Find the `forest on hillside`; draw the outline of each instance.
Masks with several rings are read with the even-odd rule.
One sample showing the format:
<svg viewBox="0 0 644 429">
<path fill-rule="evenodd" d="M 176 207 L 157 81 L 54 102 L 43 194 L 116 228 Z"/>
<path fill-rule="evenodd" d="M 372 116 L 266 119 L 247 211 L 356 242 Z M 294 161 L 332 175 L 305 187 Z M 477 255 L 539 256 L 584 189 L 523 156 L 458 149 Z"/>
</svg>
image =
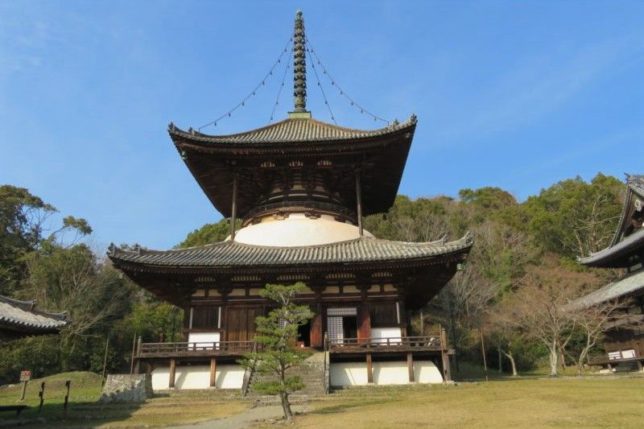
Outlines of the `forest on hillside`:
<svg viewBox="0 0 644 429">
<path fill-rule="evenodd" d="M 599 174 L 588 183 L 580 178 L 563 180 L 520 202 L 507 191 L 494 187 L 461 190 L 457 197 L 443 196 L 413 199 L 400 195 L 388 213 L 366 217 L 365 228 L 379 238 L 407 241 L 433 241 L 441 238 L 456 239 L 469 232 L 473 234 L 475 243 L 467 262 L 440 294 L 423 309 L 411 315 L 413 333 L 419 334 L 439 323 L 446 327 L 451 344 L 456 349 L 458 362 L 482 363 L 484 349 L 487 364 L 497 366 L 500 359 L 513 364 L 504 366 L 505 371 L 530 369 L 538 365 L 582 365 L 590 354 L 601 352 L 601 322 L 615 308 L 609 307 L 586 311 L 571 311 L 566 304 L 618 277 L 621 273 L 615 270 L 595 270 L 580 266 L 575 259 L 606 247 L 612 238 L 621 210 L 625 185 L 616 178 Z M 44 224 L 57 209 L 26 189 L 4 184 L 0 189 L 0 294 L 20 299 L 36 299 L 40 308 L 55 311 L 68 311 L 72 323 L 58 336 L 33 337 L 2 345 L 3 352 L 0 356 L 0 383 L 15 382 L 21 369 L 30 368 L 36 377 L 69 370 L 102 371 L 106 351 L 108 372 L 129 372 L 133 340 L 140 335 L 144 341 L 171 341 L 180 339 L 182 311 L 157 299 L 137 286 L 111 266 L 108 259 L 87 244 L 92 231 L 88 221 L 68 215 L 55 231 L 44 231 Z M 178 247 L 202 245 L 223 240 L 229 231 L 228 219 L 192 231 Z"/>
</svg>

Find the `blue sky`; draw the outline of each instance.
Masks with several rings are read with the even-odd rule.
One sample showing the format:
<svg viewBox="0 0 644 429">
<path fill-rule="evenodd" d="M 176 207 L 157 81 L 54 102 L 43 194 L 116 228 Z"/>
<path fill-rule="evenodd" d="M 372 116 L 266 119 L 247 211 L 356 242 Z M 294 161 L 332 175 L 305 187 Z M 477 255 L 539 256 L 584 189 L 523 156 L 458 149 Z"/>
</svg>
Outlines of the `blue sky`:
<svg viewBox="0 0 644 429">
<path fill-rule="evenodd" d="M 404 120 L 414 112 L 420 120 L 399 193 L 413 196 L 456 195 L 459 189 L 496 185 L 510 191 L 521 200 L 562 179 L 579 176 L 589 180 L 599 171 L 622 178 L 623 172 L 644 173 L 644 2 L 612 1 L 284 1 L 24 1 L 0 1 L 0 182 L 26 187 L 65 213 L 86 218 L 94 228 L 93 242 L 100 250 L 110 243 L 138 243 L 153 248 L 169 248 L 181 241 L 190 230 L 220 219 L 177 154 L 165 130 L 170 120 L 182 128 L 201 126 L 226 112 L 251 91 L 279 56 L 291 34 L 295 10 L 303 9 L 308 38 L 329 72 L 352 98 L 383 118 Z M 204 132 L 223 135 L 268 124 L 284 70 L 280 65 L 261 89 L 242 109 Z M 382 127 L 349 105 L 321 75 L 333 111 L 340 125 L 362 128 Z M 313 75 L 309 68 L 309 106 L 317 119 L 331 121 Z M 288 77 L 275 117 L 283 118 L 292 103 Z"/>
</svg>

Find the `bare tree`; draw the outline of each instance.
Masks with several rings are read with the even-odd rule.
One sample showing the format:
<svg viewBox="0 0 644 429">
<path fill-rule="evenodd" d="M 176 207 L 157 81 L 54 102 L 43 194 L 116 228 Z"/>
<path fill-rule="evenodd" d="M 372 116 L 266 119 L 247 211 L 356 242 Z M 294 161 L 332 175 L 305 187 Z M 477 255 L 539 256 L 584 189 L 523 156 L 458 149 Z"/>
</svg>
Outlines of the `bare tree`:
<svg viewBox="0 0 644 429">
<path fill-rule="evenodd" d="M 571 305 L 566 307 L 566 310 L 570 312 L 576 323 L 577 329 L 583 334 L 584 340 L 583 344 L 576 354 L 566 353 L 566 355 L 574 361 L 577 367 L 577 371 L 578 375 L 582 375 L 584 366 L 591 351 L 603 337 L 606 329 L 615 323 L 628 324 L 627 315 L 620 312 L 622 305 L 618 300 L 611 300 L 592 305 L 593 306 Z"/>
<path fill-rule="evenodd" d="M 522 280 L 518 290 L 511 299 L 511 318 L 508 320 L 528 338 L 532 338 L 542 343 L 547 349 L 549 353 L 550 375 L 557 376 L 560 356 L 568 345 L 580 321 L 576 313 L 568 310 L 566 306 L 573 300 L 581 295 L 588 285 L 597 281 L 591 273 L 568 271 L 561 267 L 551 258 L 545 257 L 546 263 L 538 267 L 531 267 Z"/>
</svg>

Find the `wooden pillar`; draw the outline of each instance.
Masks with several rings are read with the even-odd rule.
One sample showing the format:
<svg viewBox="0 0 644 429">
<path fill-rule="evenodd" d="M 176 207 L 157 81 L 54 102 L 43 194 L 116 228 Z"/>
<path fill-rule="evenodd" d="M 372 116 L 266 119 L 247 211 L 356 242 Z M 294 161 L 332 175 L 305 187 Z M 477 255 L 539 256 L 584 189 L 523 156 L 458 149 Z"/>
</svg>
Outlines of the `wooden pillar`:
<svg viewBox="0 0 644 429">
<path fill-rule="evenodd" d="M 174 388 L 175 386 L 176 365 L 176 360 L 174 359 L 170 359 L 169 380 L 169 388 Z"/>
<path fill-rule="evenodd" d="M 413 363 L 413 357 L 411 352 L 407 352 L 407 364 L 408 368 L 409 382 L 412 383 L 415 381 Z"/>
<path fill-rule="evenodd" d="M 358 312 L 358 338 L 360 343 L 365 343 L 371 336 L 371 325 L 369 308 L 367 304 L 363 302 L 360 306 Z"/>
<path fill-rule="evenodd" d="M 321 310 L 320 306 L 317 306 L 317 311 L 313 318 L 311 322 L 310 333 L 310 346 L 316 348 L 321 348 L 323 345 L 323 340 L 322 317 Z"/>
<path fill-rule="evenodd" d="M 359 234 L 362 238 L 363 234 L 363 230 L 362 209 L 362 196 L 361 187 L 360 174 L 359 170 L 356 170 L 355 180 L 356 186 L 356 208 L 357 218 L 359 230 Z"/>
<path fill-rule="evenodd" d="M 215 387 L 216 385 L 216 368 L 217 364 L 216 362 L 216 358 L 211 358 L 210 363 L 210 387 Z"/>
<path fill-rule="evenodd" d="M 451 381 L 450 360 L 449 362 L 448 345 L 446 331 L 441 326 L 440 331 L 440 338 L 441 352 L 443 372 L 444 381 Z"/>
<path fill-rule="evenodd" d="M 367 353 L 366 355 L 367 375 L 368 383 L 371 384 L 373 383 L 373 372 L 372 361 L 372 357 L 371 353 Z"/>
<path fill-rule="evenodd" d="M 231 214 L 231 218 L 230 231 L 231 241 L 234 241 L 235 237 L 236 229 L 237 207 L 238 180 L 238 176 L 235 172 L 233 179 L 232 202 Z"/>
</svg>

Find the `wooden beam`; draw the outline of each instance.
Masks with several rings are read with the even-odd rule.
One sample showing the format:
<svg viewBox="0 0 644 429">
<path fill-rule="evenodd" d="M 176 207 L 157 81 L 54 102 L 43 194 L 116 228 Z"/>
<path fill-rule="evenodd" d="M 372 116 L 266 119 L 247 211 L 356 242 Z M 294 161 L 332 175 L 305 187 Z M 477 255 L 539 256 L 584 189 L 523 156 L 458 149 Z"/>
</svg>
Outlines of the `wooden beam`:
<svg viewBox="0 0 644 429">
<path fill-rule="evenodd" d="M 174 388 L 175 386 L 176 365 L 176 360 L 174 359 L 170 359 L 169 381 L 169 388 Z"/>
<path fill-rule="evenodd" d="M 360 173 L 358 169 L 355 176 L 356 192 L 356 211 L 358 223 L 359 230 L 359 234 L 362 238 L 363 234 L 363 230 L 362 209 L 362 192 L 361 188 Z"/>
<path fill-rule="evenodd" d="M 216 387 L 216 367 L 217 365 L 216 358 L 211 358 L 210 363 L 210 387 Z"/>
<path fill-rule="evenodd" d="M 233 179 L 232 203 L 231 214 L 231 218 L 230 231 L 231 241 L 234 241 L 235 237 L 236 229 L 237 205 L 238 181 L 238 177 L 235 172 Z"/>
<path fill-rule="evenodd" d="M 372 357 L 371 353 L 367 353 L 366 355 L 367 375 L 368 383 L 371 384 L 373 383 L 373 372 L 372 361 Z"/>
<path fill-rule="evenodd" d="M 407 362 L 408 370 L 409 382 L 412 383 L 415 381 L 414 374 L 413 361 L 413 357 L 411 352 L 407 352 Z"/>
</svg>

